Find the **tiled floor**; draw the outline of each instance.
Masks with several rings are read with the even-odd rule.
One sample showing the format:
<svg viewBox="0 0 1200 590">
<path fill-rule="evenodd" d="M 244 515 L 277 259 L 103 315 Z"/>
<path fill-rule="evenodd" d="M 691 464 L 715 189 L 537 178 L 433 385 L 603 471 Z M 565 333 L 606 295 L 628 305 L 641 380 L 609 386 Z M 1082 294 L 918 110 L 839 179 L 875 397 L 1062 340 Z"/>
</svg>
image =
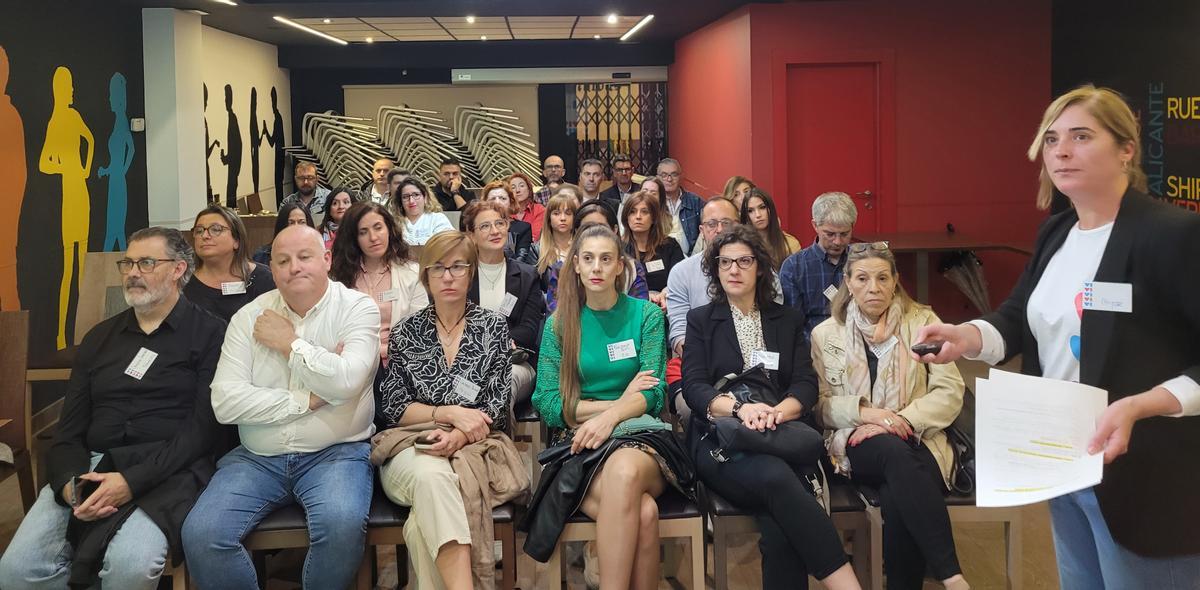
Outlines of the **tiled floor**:
<svg viewBox="0 0 1200 590">
<path fill-rule="evenodd" d="M 1001 524 L 957 524 L 954 530 L 957 549 L 967 578 L 976 589 L 997 590 L 1005 588 L 1005 572 L 1003 533 Z M 1033 590 L 1054 589 L 1059 587 L 1050 532 L 1049 515 L 1045 504 L 1026 507 L 1023 511 L 1022 583 L 1024 588 Z M 744 535 L 730 550 L 730 588 L 749 589 L 762 587 L 756 535 Z M 0 484 L 0 551 L 7 546 L 19 524 L 21 512 L 16 479 L 12 478 Z M 277 560 L 278 578 L 270 584 L 271 589 L 298 588 L 294 573 L 303 557 L 297 556 L 282 556 Z M 518 561 L 518 583 L 521 588 L 535 588 L 543 567 L 523 555 Z M 967 383 L 971 387 L 975 378 L 986 374 L 987 368 L 978 363 L 959 363 Z M 396 579 L 394 566 L 387 566 L 380 576 L 380 588 L 394 588 Z M 573 567 L 568 576 L 572 588 L 583 588 L 581 572 Z M 391 550 L 381 550 L 381 564 L 391 563 Z M 659 588 L 678 588 L 683 586 L 665 578 Z M 682 573 L 689 570 L 686 556 L 681 566 Z M 940 588 L 939 584 L 927 582 L 926 588 Z M 524 541 L 519 536 L 518 546 Z"/>
</svg>

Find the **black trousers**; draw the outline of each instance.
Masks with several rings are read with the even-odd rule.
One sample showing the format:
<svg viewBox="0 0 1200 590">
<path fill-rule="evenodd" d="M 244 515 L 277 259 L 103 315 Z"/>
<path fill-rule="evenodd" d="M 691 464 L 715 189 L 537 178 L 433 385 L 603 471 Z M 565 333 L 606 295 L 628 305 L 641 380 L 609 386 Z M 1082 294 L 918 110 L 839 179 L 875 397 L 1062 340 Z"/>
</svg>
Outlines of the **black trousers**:
<svg viewBox="0 0 1200 590">
<path fill-rule="evenodd" d="M 923 444 L 915 448 L 895 435 L 881 434 L 865 440 L 856 447 L 847 446 L 847 454 L 852 468 L 851 479 L 856 482 L 878 487 L 880 492 L 882 516 L 884 520 L 883 537 L 884 566 L 889 590 L 921 589 L 927 570 L 939 581 L 961 573 L 961 568 L 957 559 L 950 522 L 943 495 L 945 488 L 939 467 L 929 449 Z"/>
<path fill-rule="evenodd" d="M 840 538 L 832 522 L 822 507 L 790 465 L 778 457 L 762 454 L 741 454 L 723 463 L 717 461 L 708 453 L 717 447 L 711 437 L 701 440 L 697 436 L 692 445 L 692 453 L 698 476 L 704 484 L 754 517 L 761 535 L 762 575 L 764 589 L 789 589 L 806 588 L 809 572 L 818 579 L 823 579 L 848 562 Z"/>
</svg>

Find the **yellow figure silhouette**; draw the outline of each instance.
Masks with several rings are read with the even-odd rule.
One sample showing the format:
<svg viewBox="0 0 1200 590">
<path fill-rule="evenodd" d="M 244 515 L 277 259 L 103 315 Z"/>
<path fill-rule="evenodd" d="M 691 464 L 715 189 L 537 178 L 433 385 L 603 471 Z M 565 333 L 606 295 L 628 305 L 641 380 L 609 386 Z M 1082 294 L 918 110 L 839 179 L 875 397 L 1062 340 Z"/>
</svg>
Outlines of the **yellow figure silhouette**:
<svg viewBox="0 0 1200 590">
<path fill-rule="evenodd" d="M 53 75 L 53 109 L 47 127 L 46 138 L 39 160 L 39 169 L 43 174 L 62 176 L 62 219 L 63 271 L 60 288 L 57 348 L 61 350 L 67 348 L 66 323 L 70 293 L 74 280 L 72 262 L 77 259 L 79 275 L 83 274 L 89 234 L 90 202 L 86 181 L 90 174 L 94 151 L 94 137 L 77 111 L 71 107 L 73 100 L 73 84 L 70 70 L 60 65 Z M 81 139 L 86 142 L 86 158 L 81 159 Z"/>
</svg>

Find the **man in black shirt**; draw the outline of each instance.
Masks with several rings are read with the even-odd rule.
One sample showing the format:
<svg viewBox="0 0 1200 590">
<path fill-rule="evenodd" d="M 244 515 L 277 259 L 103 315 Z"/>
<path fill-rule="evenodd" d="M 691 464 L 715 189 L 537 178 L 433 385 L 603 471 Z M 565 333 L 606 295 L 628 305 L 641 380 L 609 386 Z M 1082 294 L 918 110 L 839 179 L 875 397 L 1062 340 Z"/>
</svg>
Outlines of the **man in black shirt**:
<svg viewBox="0 0 1200 590">
<path fill-rule="evenodd" d="M 36 583 L 57 587 L 94 584 L 123 589 L 155 589 L 168 555 L 181 559 L 180 528 L 186 514 L 215 469 L 214 458 L 222 434 L 214 418 L 209 391 L 224 336 L 225 323 L 180 295 L 193 269 L 193 253 L 180 231 L 152 226 L 131 235 L 125 258 L 116 263 L 123 276 L 124 298 L 131 308 L 93 327 L 80 344 L 48 462 L 48 482 L 0 561 L 0 588 L 20 588 Z"/>
<path fill-rule="evenodd" d="M 466 204 L 476 198 L 473 192 L 462 185 L 461 164 L 457 159 L 451 157 L 442 161 L 439 170 L 439 182 L 434 188 L 434 193 L 444 211 L 458 211 L 465 208 Z"/>
</svg>

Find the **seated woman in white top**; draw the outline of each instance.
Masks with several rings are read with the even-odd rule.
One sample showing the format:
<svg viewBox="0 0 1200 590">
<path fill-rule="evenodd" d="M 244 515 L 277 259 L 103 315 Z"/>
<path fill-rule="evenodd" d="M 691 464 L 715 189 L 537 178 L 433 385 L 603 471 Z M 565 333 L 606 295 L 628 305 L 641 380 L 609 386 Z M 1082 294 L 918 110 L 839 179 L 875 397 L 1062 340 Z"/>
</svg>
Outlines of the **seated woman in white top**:
<svg viewBox="0 0 1200 590">
<path fill-rule="evenodd" d="M 333 244 L 330 277 L 348 287 L 370 295 L 378 307 L 381 317 L 379 332 L 380 344 L 380 368 L 376 373 L 375 393 L 377 409 L 379 398 L 379 382 L 386 372 L 388 340 L 393 327 L 406 317 L 428 305 L 428 295 L 420 282 L 418 263 L 410 256 L 410 250 L 397 226 L 395 219 L 385 206 L 371 201 L 355 203 L 343 216 L 341 227 Z"/>
<path fill-rule="evenodd" d="M 404 216 L 404 225 L 403 230 L 405 242 L 410 245 L 423 245 L 433 235 L 441 232 L 454 230 L 447 217 L 441 213 L 441 208 L 437 200 L 430 197 L 430 191 L 422 182 L 414 177 L 410 177 L 401 183 L 394 198 L 400 206 Z"/>
</svg>

